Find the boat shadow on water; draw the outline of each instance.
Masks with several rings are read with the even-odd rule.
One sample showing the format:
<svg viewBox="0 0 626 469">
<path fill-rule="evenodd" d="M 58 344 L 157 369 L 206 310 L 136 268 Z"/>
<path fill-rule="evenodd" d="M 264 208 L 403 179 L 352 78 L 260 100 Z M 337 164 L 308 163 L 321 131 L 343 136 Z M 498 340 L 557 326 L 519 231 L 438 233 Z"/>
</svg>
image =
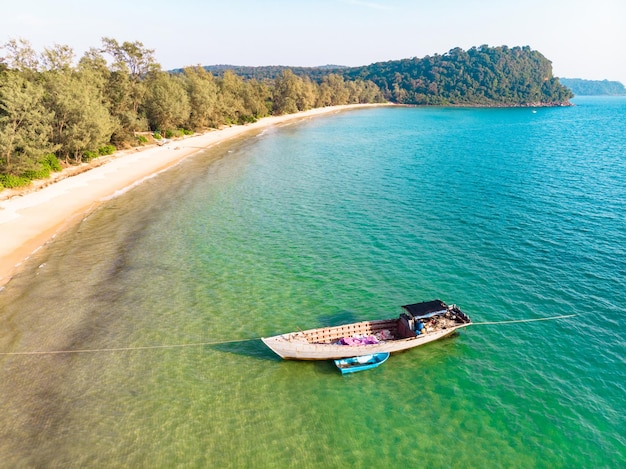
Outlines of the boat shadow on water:
<svg viewBox="0 0 626 469">
<path fill-rule="evenodd" d="M 456 332 L 451 335 L 443 338 L 436 342 L 430 343 L 416 349 L 411 349 L 393 353 L 384 365 L 363 372 L 343 374 L 339 371 L 333 360 L 310 360 L 306 361 L 292 360 L 279 360 L 287 370 L 300 371 L 305 367 L 316 375 L 331 376 L 335 375 L 344 379 L 352 379 L 359 376 L 389 372 L 399 375 L 408 373 L 413 374 L 417 373 L 421 375 L 450 364 L 459 365 L 458 360 L 462 360 L 465 355 L 466 348 L 459 341 L 460 333 Z"/>
<path fill-rule="evenodd" d="M 268 361 L 279 362 L 283 360 L 273 352 L 259 339 L 251 339 L 237 342 L 230 342 L 219 344 L 210 345 L 209 348 L 223 352 L 246 356 Z M 317 318 L 318 323 L 316 327 L 329 327 L 357 321 L 358 320 L 363 320 L 351 311 L 344 310 L 333 314 L 322 315 Z M 336 372 L 333 362 L 328 362 L 332 365 L 328 370 Z"/>
<path fill-rule="evenodd" d="M 229 341 L 213 344 L 208 347 L 218 351 L 264 360 L 278 362 L 282 359 L 291 360 L 329 361 L 332 365 L 332 359 L 348 359 L 352 357 L 384 353 L 396 353 L 457 336 L 458 330 L 471 324 L 471 320 L 454 305 L 450 306 L 438 300 L 402 306 L 408 314 L 403 313 L 396 319 L 388 319 L 364 321 L 352 311 L 342 310 L 332 314 L 316 316 L 315 321 L 318 328 L 304 331 L 298 327 L 298 331 L 259 339 L 255 338 Z M 326 365 L 322 365 L 318 371 L 327 371 Z M 363 339 L 374 340 L 364 344 Z M 354 340 L 348 342 L 346 338 Z"/>
<path fill-rule="evenodd" d="M 278 355 L 284 359 L 303 360 L 315 360 L 342 359 L 379 353 L 394 353 L 424 345 L 454 334 L 457 330 L 471 325 L 471 320 L 455 305 L 448 305 L 439 299 L 424 302 L 402 305 L 403 312 L 397 317 L 345 323 L 346 312 L 324 318 L 326 322 L 342 321 L 339 326 L 326 326 L 304 330 L 300 328 L 296 331 L 261 338 L 263 342 Z"/>
<path fill-rule="evenodd" d="M 373 373 L 381 373 L 380 369 L 367 370 L 370 373 L 358 373 L 342 375 L 335 365 L 333 360 L 314 360 L 310 361 L 288 360 L 283 360 L 273 352 L 259 339 L 211 345 L 209 348 L 218 351 L 252 358 L 263 361 L 276 363 L 288 373 L 303 372 L 307 369 L 316 375 L 335 376 L 346 378 Z M 458 342 L 458 332 L 444 338 L 436 343 L 428 344 L 416 350 L 409 350 L 395 353 L 391 355 L 389 362 L 382 367 L 392 367 L 398 372 L 402 373 L 410 369 L 427 367 L 440 365 L 461 354 L 463 349 Z"/>
<path fill-rule="evenodd" d="M 253 339 L 244 341 L 210 345 L 209 348 L 222 352 L 240 355 L 267 361 L 278 362 L 283 360 L 274 353 L 259 339 Z"/>
<path fill-rule="evenodd" d="M 343 310 L 332 314 L 328 314 L 319 316 L 318 319 L 319 324 L 315 327 L 332 327 L 364 320 L 367 319 L 361 317 L 352 311 Z"/>
</svg>

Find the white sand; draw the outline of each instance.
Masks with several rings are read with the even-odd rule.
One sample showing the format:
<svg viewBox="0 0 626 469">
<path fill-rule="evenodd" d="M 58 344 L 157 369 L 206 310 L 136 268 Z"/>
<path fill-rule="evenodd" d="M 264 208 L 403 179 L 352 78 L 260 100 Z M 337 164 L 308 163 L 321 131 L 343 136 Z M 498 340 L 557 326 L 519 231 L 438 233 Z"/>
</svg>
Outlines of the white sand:
<svg viewBox="0 0 626 469">
<path fill-rule="evenodd" d="M 117 153 L 105 164 L 46 186 L 41 189 L 0 201 L 0 286 L 8 282 L 23 262 L 57 234 L 82 219 L 84 215 L 106 200 L 134 186 L 154 174 L 174 165 L 183 159 L 201 150 L 249 132 L 293 121 L 369 105 L 350 105 L 322 108 L 289 115 L 264 118 L 255 123 L 243 126 L 235 126 L 170 142 L 160 147 L 156 146 L 140 151 Z"/>
</svg>

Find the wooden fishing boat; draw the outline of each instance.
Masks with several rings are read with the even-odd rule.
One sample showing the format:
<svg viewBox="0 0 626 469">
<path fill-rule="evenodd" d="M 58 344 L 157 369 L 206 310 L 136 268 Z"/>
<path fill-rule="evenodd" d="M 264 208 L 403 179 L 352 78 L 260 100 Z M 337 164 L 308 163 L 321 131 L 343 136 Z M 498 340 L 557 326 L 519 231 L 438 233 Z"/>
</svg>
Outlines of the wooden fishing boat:
<svg viewBox="0 0 626 469">
<path fill-rule="evenodd" d="M 390 354 L 389 352 L 382 352 L 368 355 L 334 360 L 335 364 L 342 374 L 347 374 L 371 369 L 379 366 L 385 362 L 389 358 Z"/>
<path fill-rule="evenodd" d="M 366 321 L 331 327 L 325 327 L 283 334 L 261 339 L 267 346 L 283 359 L 308 360 L 320 360 L 339 359 L 384 352 L 392 353 L 402 351 L 434 341 L 450 335 L 458 330 L 471 324 L 471 320 L 455 305 L 449 306 L 439 300 L 430 301 L 401 306 L 404 311 L 398 318 Z"/>
</svg>

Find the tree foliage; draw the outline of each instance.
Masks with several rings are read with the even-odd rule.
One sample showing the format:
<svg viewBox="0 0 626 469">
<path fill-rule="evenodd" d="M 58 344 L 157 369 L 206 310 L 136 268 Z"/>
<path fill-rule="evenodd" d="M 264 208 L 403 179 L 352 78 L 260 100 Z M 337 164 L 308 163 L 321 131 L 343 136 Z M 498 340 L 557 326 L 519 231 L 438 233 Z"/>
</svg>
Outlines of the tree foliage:
<svg viewBox="0 0 626 469">
<path fill-rule="evenodd" d="M 290 70 L 284 70 L 279 77 L 274 80 L 273 97 L 273 114 L 285 114 L 294 113 L 312 108 L 315 104 L 314 95 L 309 89 L 310 79 L 305 84 L 305 79 L 297 76 Z"/>
<path fill-rule="evenodd" d="M 212 74 L 208 72 L 203 68 L 201 66 L 184 68 L 184 73 L 190 105 L 189 126 L 193 129 L 203 129 L 213 127 L 219 126 L 218 95 L 218 86 Z"/>
<path fill-rule="evenodd" d="M 147 91 L 143 106 L 149 124 L 152 129 L 163 131 L 170 129 L 175 129 L 183 126 L 188 123 L 190 116 L 190 107 L 189 98 L 183 77 L 162 72 L 156 72 L 149 77 L 146 87 Z"/>
<path fill-rule="evenodd" d="M 103 101 L 102 96 L 96 85 L 89 79 L 91 75 L 73 70 L 51 70 L 43 73 L 41 77 L 46 91 L 44 101 L 46 108 L 53 112 L 51 141 L 57 149 L 57 155 L 67 163 L 71 159 L 76 163 L 80 163 L 84 152 L 93 150 L 109 142 L 113 131 L 113 121 Z"/>
<path fill-rule="evenodd" d="M 107 53 L 114 58 L 112 66 L 115 71 L 129 73 L 133 80 L 137 81 L 151 72 L 155 72 L 160 70 L 160 66 L 156 61 L 154 57 L 154 50 L 146 49 L 142 43 L 138 41 L 119 44 L 117 40 L 106 37 L 102 38 L 103 46 L 102 51 Z"/>
<path fill-rule="evenodd" d="M 51 124 L 53 113 L 43 105 L 44 89 L 38 82 L 30 82 L 21 72 L 8 70 L 0 73 L 0 166 L 4 172 L 18 174 L 24 171 L 36 168 L 39 160 L 43 155 L 54 149 L 54 145 L 51 140 L 52 130 Z"/>
<path fill-rule="evenodd" d="M 42 167 L 43 156 L 52 152 L 67 165 L 81 162 L 102 153 L 103 148 L 124 147 L 140 143 L 141 133 L 154 130 L 166 135 L 180 130 L 200 131 L 225 125 L 242 124 L 273 114 L 295 112 L 325 105 L 380 101 L 383 97 L 373 82 L 348 82 L 340 75 L 325 76 L 322 84 L 285 69 L 277 79 L 243 77 L 232 71 L 222 71 L 218 77 L 200 67 L 190 67 L 178 72 L 163 72 L 154 57 L 154 51 L 145 47 L 141 42 L 121 42 L 105 37 L 100 48 L 91 48 L 74 65 L 74 52 L 69 46 L 56 44 L 38 54 L 25 39 L 11 40 L 3 47 L 5 54 L 0 63 L 0 173 L 16 175 L 15 180 Z"/>
<path fill-rule="evenodd" d="M 456 48 L 445 54 L 375 64 L 354 68 L 331 66 L 313 68 L 261 67 L 191 67 L 165 73 L 155 59 L 154 52 L 139 42 L 121 42 L 104 37 L 100 48 L 91 48 L 74 64 L 74 50 L 67 46 L 57 44 L 38 54 L 25 39 L 11 40 L 3 46 L 4 58 L 0 60 L 0 174 L 11 176 L 11 182 L 56 168 L 49 162 L 58 158 L 66 164 L 73 164 L 110 151 L 114 147 L 121 148 L 139 144 L 147 131 L 157 131 L 166 135 L 183 130 L 189 132 L 254 121 L 265 116 L 286 114 L 323 106 L 390 101 L 406 104 L 505 105 L 565 104 L 572 95 L 552 74 L 550 62 L 539 53 L 527 47 L 476 47 L 466 51 Z"/>
<path fill-rule="evenodd" d="M 328 105 L 332 102 L 342 103 L 346 100 L 339 97 L 344 91 L 341 87 L 333 88 L 333 84 L 337 84 L 337 76 L 343 77 L 347 87 L 351 90 L 348 102 L 371 102 L 373 89 L 375 94 L 382 92 L 384 100 L 402 104 L 425 105 L 525 106 L 532 105 L 567 105 L 573 93 L 552 76 L 551 62 L 540 53 L 527 47 L 491 47 L 483 45 L 466 50 L 455 48 L 445 54 L 376 63 L 360 67 L 325 66 L 312 68 L 298 67 L 290 69 L 297 77 L 310 79 L 321 86 L 317 98 L 320 105 Z M 234 67 L 222 65 L 204 67 L 218 76 L 228 69 L 243 77 L 262 79 L 277 79 L 288 68 L 279 66 L 257 67 Z M 328 95 L 335 89 L 332 100 Z M 354 100 L 359 94 L 362 100 Z M 355 87 L 363 88 L 358 92 Z"/>
<path fill-rule="evenodd" d="M 509 106 L 528 105 L 556 105 L 567 104 L 572 95 L 571 91 L 562 85 L 552 75 L 551 62 L 540 53 L 527 47 L 491 47 L 485 45 L 467 50 L 455 48 L 445 54 L 394 61 L 377 63 L 364 67 L 346 69 L 343 74 L 347 77 L 369 79 L 379 86 L 388 100 L 404 104 Z"/>
</svg>

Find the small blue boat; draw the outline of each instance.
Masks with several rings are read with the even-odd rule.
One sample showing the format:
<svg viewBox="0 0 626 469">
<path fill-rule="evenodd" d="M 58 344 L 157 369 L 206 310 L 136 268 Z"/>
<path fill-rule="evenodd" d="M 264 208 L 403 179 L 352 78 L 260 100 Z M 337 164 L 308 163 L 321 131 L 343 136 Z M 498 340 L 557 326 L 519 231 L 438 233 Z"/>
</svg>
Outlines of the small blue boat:
<svg viewBox="0 0 626 469">
<path fill-rule="evenodd" d="M 379 366 L 389 358 L 390 354 L 389 352 L 381 352 L 355 357 L 338 359 L 334 360 L 335 364 L 342 374 L 346 374 L 371 369 Z"/>
</svg>

